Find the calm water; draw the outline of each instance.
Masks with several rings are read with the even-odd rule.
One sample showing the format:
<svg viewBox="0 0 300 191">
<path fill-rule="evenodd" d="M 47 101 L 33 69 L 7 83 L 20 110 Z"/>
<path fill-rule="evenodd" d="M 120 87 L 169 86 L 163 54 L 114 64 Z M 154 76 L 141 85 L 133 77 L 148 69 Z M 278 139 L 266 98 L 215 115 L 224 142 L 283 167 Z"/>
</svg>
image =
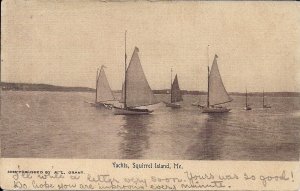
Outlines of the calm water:
<svg viewBox="0 0 300 191">
<path fill-rule="evenodd" d="M 289 97 L 268 97 L 267 101 L 272 105 L 271 109 L 261 109 L 261 97 L 249 97 L 249 101 L 253 108 L 252 112 L 242 110 L 244 103 L 244 97 L 233 96 L 234 102 L 230 103 L 231 112 L 227 114 L 210 115 L 201 113 L 199 109 L 190 105 L 199 97 L 188 95 L 184 96 L 183 108 L 177 109 L 166 108 L 163 104 L 154 105 L 155 110 L 153 114 L 142 116 L 116 116 L 109 110 L 94 108 L 83 101 L 94 101 L 94 94 L 90 93 L 58 92 L 38 92 L 4 91 L 2 95 L 1 140 L 1 153 L 3 157 L 78 158 L 153 159 L 241 160 L 299 160 L 300 146 L 300 99 Z M 167 100 L 169 95 L 156 95 L 161 100 Z M 202 96 L 203 104 L 206 96 Z"/>
</svg>

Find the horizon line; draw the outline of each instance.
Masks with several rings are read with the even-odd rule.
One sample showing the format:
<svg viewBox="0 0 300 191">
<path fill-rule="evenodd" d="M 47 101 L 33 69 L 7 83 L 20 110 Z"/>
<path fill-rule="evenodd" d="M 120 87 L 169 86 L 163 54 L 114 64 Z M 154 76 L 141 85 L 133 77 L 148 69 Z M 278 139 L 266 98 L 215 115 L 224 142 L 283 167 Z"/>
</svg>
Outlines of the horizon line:
<svg viewBox="0 0 300 191">
<path fill-rule="evenodd" d="M 35 83 L 17 82 L 0 82 L 0 86 L 3 91 L 2 84 L 12 84 L 35 85 L 45 85 L 57 87 L 64 88 L 83 88 L 93 90 L 97 90 L 94 88 L 82 86 L 67 86 L 57 85 L 41 83 Z M 255 91 L 251 92 L 251 91 L 247 93 L 261 93 L 263 91 L 266 93 L 300 93 L 300 91 L 266 91 L 262 90 L 262 91 Z M 206 92 L 208 91 L 200 90 L 192 90 L 182 89 L 179 91 L 197 92 L 201 93 L 202 92 Z M 152 91 L 166 91 L 171 89 L 169 88 L 165 88 L 161 89 L 152 89 Z M 246 92 L 234 91 L 228 91 L 228 93 L 239 93 L 243 94 Z M 115 89 L 111 91 L 122 91 L 121 89 L 115 90 Z"/>
</svg>

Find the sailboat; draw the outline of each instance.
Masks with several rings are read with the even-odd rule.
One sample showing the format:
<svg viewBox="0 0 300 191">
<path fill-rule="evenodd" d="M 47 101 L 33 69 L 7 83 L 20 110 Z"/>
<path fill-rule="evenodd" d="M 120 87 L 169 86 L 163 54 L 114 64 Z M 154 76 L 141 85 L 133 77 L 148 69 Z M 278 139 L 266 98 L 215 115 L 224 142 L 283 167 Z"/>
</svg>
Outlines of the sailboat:
<svg viewBox="0 0 300 191">
<path fill-rule="evenodd" d="M 171 71 L 171 93 L 170 102 L 164 102 L 166 105 L 166 107 L 176 108 L 180 108 L 182 106 L 177 102 L 183 101 L 182 95 L 180 90 L 178 81 L 177 74 L 175 76 L 173 83 L 172 82 L 172 68 Z"/>
<path fill-rule="evenodd" d="M 246 91 L 246 95 L 245 93 L 246 99 L 245 106 L 244 110 L 252 110 L 252 109 L 248 104 L 248 99 L 247 88 Z"/>
<path fill-rule="evenodd" d="M 220 75 L 217 63 L 217 59 L 218 57 L 219 56 L 215 55 L 212 66 L 210 71 L 209 66 L 208 67 L 208 87 L 207 106 L 201 111 L 204 113 L 223 113 L 228 112 L 232 109 L 229 109 L 224 106 L 218 106 L 221 104 L 227 103 L 232 101 L 225 88 Z"/>
<path fill-rule="evenodd" d="M 123 108 L 114 106 L 114 115 L 140 115 L 149 114 L 153 112 L 153 110 L 139 108 L 137 107 L 150 105 L 158 103 L 149 85 L 145 75 L 143 71 L 138 54 L 139 50 L 136 46 L 135 48 L 130 61 L 128 68 L 127 69 L 126 56 L 126 31 L 125 34 L 125 78 L 122 90 L 122 97 L 120 102 L 124 104 Z"/>
<path fill-rule="evenodd" d="M 264 91 L 263 89 L 262 99 L 263 97 L 263 108 L 271 108 L 271 106 L 267 104 L 265 104 L 265 100 Z"/>
<path fill-rule="evenodd" d="M 110 87 L 104 70 L 105 66 L 102 65 L 99 73 L 99 69 L 98 67 L 96 78 L 96 88 L 95 103 L 91 103 L 92 106 L 99 107 L 104 107 L 110 109 L 112 108 L 112 104 L 107 102 L 115 100 L 115 98 L 112 91 Z"/>
</svg>

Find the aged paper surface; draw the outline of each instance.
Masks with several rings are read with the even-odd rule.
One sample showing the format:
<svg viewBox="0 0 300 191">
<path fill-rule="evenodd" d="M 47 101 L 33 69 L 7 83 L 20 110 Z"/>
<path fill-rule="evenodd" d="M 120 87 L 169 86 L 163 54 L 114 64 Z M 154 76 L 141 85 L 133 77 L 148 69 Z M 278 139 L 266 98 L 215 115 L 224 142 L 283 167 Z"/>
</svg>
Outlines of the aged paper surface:
<svg viewBox="0 0 300 191">
<path fill-rule="evenodd" d="M 160 1 L 130 1 L 60 0 L 7 0 L 2 2 L 1 23 L 1 138 L 0 187 L 6 190 L 300 190 L 299 158 L 300 154 L 300 92 L 300 5 L 294 2 Z"/>
<path fill-rule="evenodd" d="M 78 159 L 74 160 L 64 159 L 2 159 L 5 165 L 1 171 L 3 181 L 2 188 L 21 190 L 81 190 L 79 189 L 88 190 L 250 190 L 298 190 L 299 186 L 299 162 L 280 162 L 276 161 L 272 162 L 226 161 L 175 161 L 171 160 L 167 161 L 149 160 L 96 160 Z M 151 169 L 146 167 L 139 169 L 133 167 L 139 164 L 153 165 Z M 155 168 L 157 164 L 170 165 L 170 168 L 165 169 Z M 118 169 L 113 167 L 113 163 L 121 165 Z M 128 164 L 128 168 L 124 167 Z M 20 170 L 25 172 L 17 172 Z"/>
</svg>

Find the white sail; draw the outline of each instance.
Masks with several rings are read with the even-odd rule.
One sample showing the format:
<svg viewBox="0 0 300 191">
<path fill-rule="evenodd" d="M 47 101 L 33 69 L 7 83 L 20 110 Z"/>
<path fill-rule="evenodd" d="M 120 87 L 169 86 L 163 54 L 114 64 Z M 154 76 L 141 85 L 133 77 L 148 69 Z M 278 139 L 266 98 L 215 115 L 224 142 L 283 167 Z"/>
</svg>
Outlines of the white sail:
<svg viewBox="0 0 300 191">
<path fill-rule="evenodd" d="M 217 61 L 217 56 L 216 54 L 211 68 L 211 70 L 209 76 L 209 101 L 210 105 L 216 105 L 229 102 L 232 101 L 226 90 L 222 81 L 220 73 L 218 68 Z"/>
<path fill-rule="evenodd" d="M 126 71 L 126 103 L 127 107 L 133 107 L 149 105 L 157 103 L 157 101 L 148 83 L 145 75 L 142 68 L 138 54 L 139 51 L 137 47 L 135 47 L 134 51 L 132 56 L 128 67 Z M 123 101 L 125 100 L 121 100 L 121 102 Z"/>
<path fill-rule="evenodd" d="M 97 81 L 97 95 L 96 102 L 101 102 L 113 100 L 115 99 L 111 89 L 108 82 L 105 72 L 103 67 L 102 67 L 99 74 Z"/>
</svg>

